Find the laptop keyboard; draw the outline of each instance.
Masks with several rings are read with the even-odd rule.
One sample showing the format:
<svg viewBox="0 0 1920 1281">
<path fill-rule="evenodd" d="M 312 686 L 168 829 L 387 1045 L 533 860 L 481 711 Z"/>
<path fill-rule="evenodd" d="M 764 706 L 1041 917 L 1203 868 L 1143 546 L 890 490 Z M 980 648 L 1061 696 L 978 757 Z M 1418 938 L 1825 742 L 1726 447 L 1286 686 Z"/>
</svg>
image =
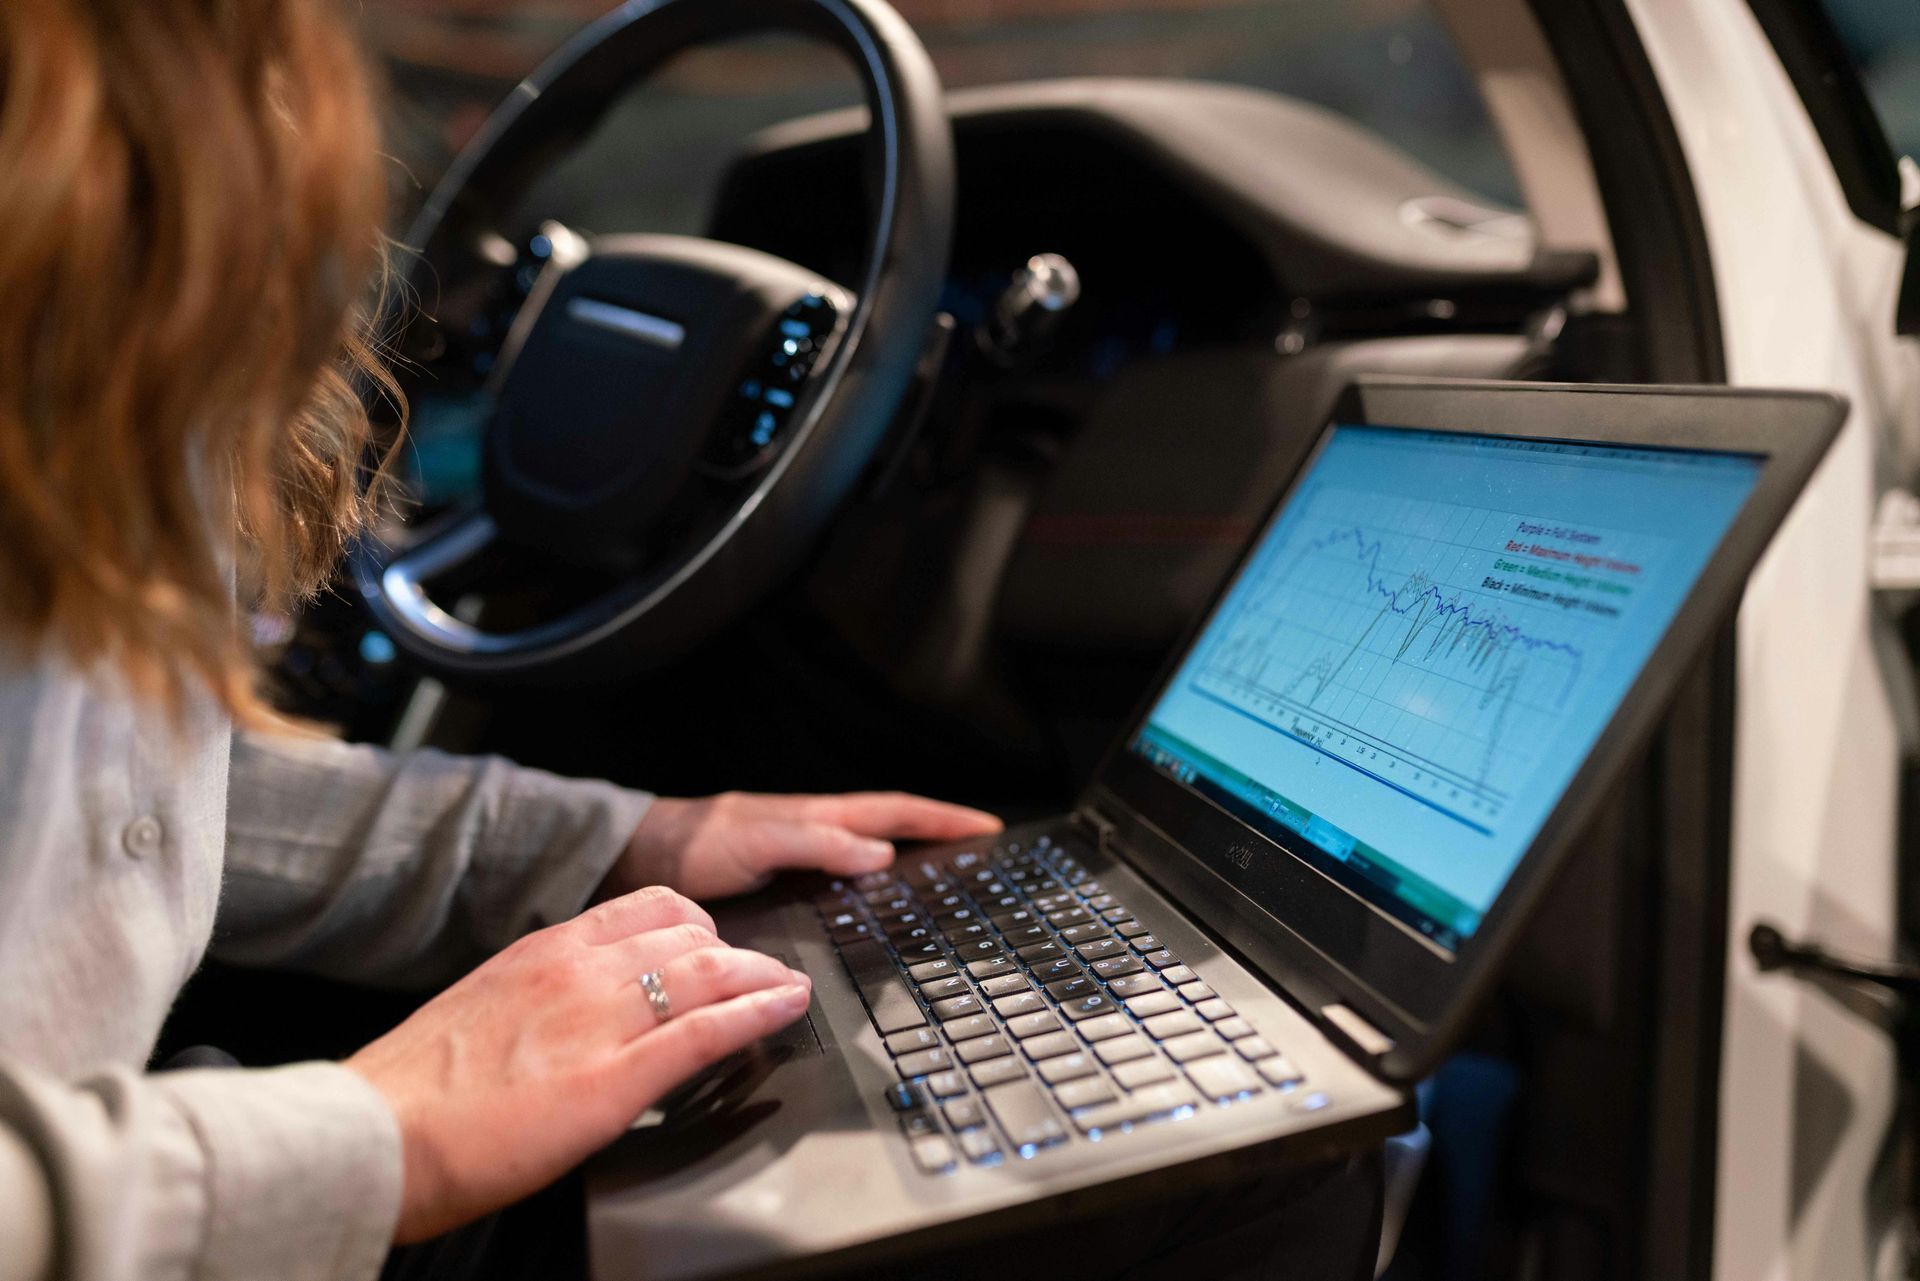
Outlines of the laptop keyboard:
<svg viewBox="0 0 1920 1281">
<path fill-rule="evenodd" d="M 1174 954 L 1070 852 L 1046 835 L 1026 845 L 1011 841 L 994 850 L 904 859 L 894 869 L 842 883 L 814 902 L 901 1077 L 887 1092 L 920 1169 L 932 1174 L 952 1172 L 963 1161 L 986 1165 L 1163 1121 L 1178 1120 L 1275 1090 L 1296 1094 L 1295 1106 L 1311 1112 L 1327 1104 L 1289 1060 Z"/>
</svg>

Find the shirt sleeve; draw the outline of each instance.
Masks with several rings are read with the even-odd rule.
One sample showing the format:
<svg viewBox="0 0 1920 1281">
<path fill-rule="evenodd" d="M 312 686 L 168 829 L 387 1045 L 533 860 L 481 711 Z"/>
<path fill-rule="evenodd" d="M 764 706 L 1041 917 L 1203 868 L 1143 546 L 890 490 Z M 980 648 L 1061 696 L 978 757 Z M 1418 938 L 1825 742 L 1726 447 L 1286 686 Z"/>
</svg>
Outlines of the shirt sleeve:
<svg viewBox="0 0 1920 1281">
<path fill-rule="evenodd" d="M 266 1070 L 205 1070 L 144 1076 L 118 1068 L 72 1084 L 0 1058 L 0 1241 L 38 1246 L 42 1267 L 19 1275 L 27 1281 L 281 1281 L 362 1281 L 377 1275 L 388 1252 L 398 1212 L 402 1174 L 397 1127 L 389 1108 L 371 1086 L 339 1064 L 313 1063 Z"/>
<path fill-rule="evenodd" d="M 527 932 L 568 919 L 584 906 L 624 848 L 653 798 L 602 782 L 566 779 L 490 757 L 457 757 L 429 750 L 397 755 L 366 746 L 239 732 L 234 736 L 228 807 L 228 849 L 214 954 L 229 962 L 293 968 L 368 984 L 415 985 L 444 982 Z"/>
</svg>

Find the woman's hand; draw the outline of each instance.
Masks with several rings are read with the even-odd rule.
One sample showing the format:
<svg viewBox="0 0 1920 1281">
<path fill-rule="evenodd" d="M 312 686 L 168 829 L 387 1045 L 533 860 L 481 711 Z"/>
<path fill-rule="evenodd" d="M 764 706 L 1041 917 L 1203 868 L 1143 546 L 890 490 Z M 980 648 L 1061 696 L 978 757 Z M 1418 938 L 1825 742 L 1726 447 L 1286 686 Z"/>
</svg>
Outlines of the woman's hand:
<svg viewBox="0 0 1920 1281">
<path fill-rule="evenodd" d="M 765 884 L 778 869 L 804 868 L 851 876 L 884 868 L 893 861 L 893 839 L 951 841 L 996 832 L 1003 826 L 996 817 L 978 810 L 898 793 L 864 793 L 829 796 L 791 796 L 730 793 L 698 800 L 656 799 L 601 889 L 603 894 L 621 894 L 643 885 L 666 884 L 695 899 L 707 900 L 748 892 Z"/>
<path fill-rule="evenodd" d="M 347 1062 L 388 1100 L 398 1121 L 403 1143 L 404 1189 L 396 1243 L 435 1236 L 538 1190 L 619 1135 L 654 1102 L 698 1071 L 799 1018 L 810 1000 L 810 980 L 768 956 L 722 946 L 705 911 L 670 889 L 654 888 L 605 902 L 565 924 L 526 936 L 466 976 Z M 657 970 L 671 1005 L 671 1020 L 660 1024 L 638 977 Z"/>
</svg>

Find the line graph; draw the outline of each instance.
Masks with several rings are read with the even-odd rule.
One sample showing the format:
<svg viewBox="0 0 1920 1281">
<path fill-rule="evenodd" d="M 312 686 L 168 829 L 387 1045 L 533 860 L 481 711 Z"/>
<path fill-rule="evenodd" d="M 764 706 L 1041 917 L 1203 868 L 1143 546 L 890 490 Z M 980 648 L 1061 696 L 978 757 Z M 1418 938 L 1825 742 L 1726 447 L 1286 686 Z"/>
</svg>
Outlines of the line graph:
<svg viewBox="0 0 1920 1281">
<path fill-rule="evenodd" d="M 1527 514 L 1326 487 L 1298 495 L 1287 536 L 1273 540 L 1246 573 L 1189 672 L 1192 691 L 1301 741 L 1472 827 L 1484 830 L 1513 802 L 1544 742 L 1548 742 L 1624 609 L 1640 566 L 1625 558 L 1640 538 L 1594 527 L 1575 529 Z"/>
</svg>

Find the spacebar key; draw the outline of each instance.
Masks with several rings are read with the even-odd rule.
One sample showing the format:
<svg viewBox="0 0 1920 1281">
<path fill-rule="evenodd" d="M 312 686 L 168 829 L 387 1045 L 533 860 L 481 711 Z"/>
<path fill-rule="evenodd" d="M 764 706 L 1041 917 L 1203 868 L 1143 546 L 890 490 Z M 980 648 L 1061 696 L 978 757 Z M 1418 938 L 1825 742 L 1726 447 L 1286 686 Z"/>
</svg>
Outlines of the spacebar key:
<svg viewBox="0 0 1920 1281">
<path fill-rule="evenodd" d="M 881 1035 L 925 1025 L 926 1020 L 919 1005 L 882 945 L 876 941 L 864 940 L 841 946 L 841 954 Z"/>
<path fill-rule="evenodd" d="M 1022 1149 L 1043 1147 L 1062 1141 L 1066 1136 L 1065 1128 L 1054 1116 L 1041 1090 L 1029 1080 L 1018 1080 L 991 1087 L 984 1092 L 988 1105 L 1016 1148 Z"/>
</svg>

